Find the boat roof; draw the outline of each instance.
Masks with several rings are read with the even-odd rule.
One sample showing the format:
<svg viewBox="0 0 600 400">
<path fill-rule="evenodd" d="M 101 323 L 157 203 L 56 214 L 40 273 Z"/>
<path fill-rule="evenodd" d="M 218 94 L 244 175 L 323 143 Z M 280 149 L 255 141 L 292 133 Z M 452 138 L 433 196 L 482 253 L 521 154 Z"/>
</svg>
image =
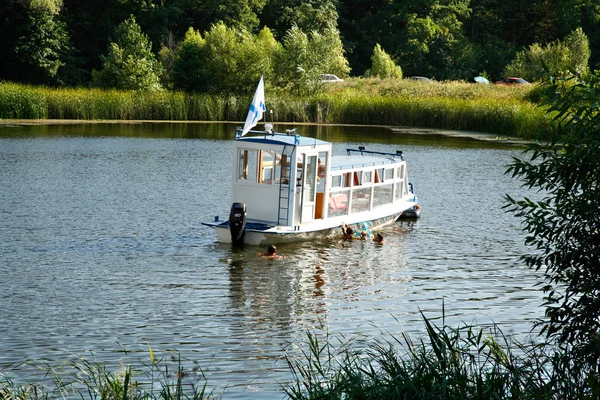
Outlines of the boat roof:
<svg viewBox="0 0 600 400">
<path fill-rule="evenodd" d="M 373 166 L 382 165 L 382 166 L 396 164 L 403 161 L 400 158 L 362 155 L 351 155 L 349 156 L 336 156 L 332 157 L 331 166 L 331 170 L 340 170 Z"/>
<path fill-rule="evenodd" d="M 332 143 L 314 138 L 301 136 L 299 135 L 283 133 L 271 133 L 251 131 L 255 135 L 249 136 L 245 136 L 236 138 L 237 141 L 268 144 L 283 145 L 309 146 L 320 145 L 329 145 Z"/>
</svg>

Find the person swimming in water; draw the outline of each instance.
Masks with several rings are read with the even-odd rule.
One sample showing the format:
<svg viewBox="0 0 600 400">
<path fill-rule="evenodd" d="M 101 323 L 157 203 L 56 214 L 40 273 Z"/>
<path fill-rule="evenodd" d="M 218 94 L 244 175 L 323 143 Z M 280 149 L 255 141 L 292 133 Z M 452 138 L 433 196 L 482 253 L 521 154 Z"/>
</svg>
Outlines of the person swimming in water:
<svg viewBox="0 0 600 400">
<path fill-rule="evenodd" d="M 343 234 L 344 240 L 352 240 L 354 235 L 354 232 L 352 228 L 346 224 L 344 223 L 342 223 L 341 228 Z"/>
<path fill-rule="evenodd" d="M 273 259 L 282 257 L 277 254 L 277 249 L 275 245 L 269 245 L 268 250 L 267 248 L 267 253 L 258 253 L 259 256 L 271 258 Z"/>
<path fill-rule="evenodd" d="M 378 243 L 383 244 L 384 240 L 384 236 L 379 233 L 376 233 L 373 239 L 374 242 Z"/>
</svg>

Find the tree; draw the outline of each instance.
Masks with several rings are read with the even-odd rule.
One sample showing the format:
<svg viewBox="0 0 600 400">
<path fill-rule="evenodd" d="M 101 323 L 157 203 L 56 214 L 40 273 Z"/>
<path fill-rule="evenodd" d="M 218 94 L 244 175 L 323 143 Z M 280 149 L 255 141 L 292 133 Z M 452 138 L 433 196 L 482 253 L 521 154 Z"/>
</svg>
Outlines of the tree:
<svg viewBox="0 0 600 400">
<path fill-rule="evenodd" d="M 507 196 L 507 208 L 523 219 L 526 233 L 526 242 L 538 249 L 535 253 L 524 257 L 525 263 L 531 268 L 543 272 L 546 314 L 547 320 L 543 321 L 542 333 L 555 340 L 568 356 L 575 375 L 566 376 L 585 376 L 587 386 L 600 390 L 600 246 L 600 106 L 597 101 L 600 96 L 600 72 L 577 75 L 566 80 L 553 78 L 542 83 L 545 94 L 545 103 L 556 124 L 556 128 L 548 132 L 547 142 L 532 144 L 527 151 L 528 159 L 515 158 L 506 172 L 522 179 L 525 186 L 539 190 L 541 200 L 535 201 L 528 198 L 518 200 Z"/>
<path fill-rule="evenodd" d="M 31 2 L 29 6 L 27 22 L 22 26 L 19 37 L 16 41 L 14 51 L 24 69 L 20 71 L 20 76 L 26 81 L 39 84 L 56 83 L 58 70 L 65 63 L 62 59 L 68 49 L 68 38 L 65 24 L 57 19 L 62 2 L 50 0 L 39 0 Z"/>
<path fill-rule="evenodd" d="M 114 41 L 109 44 L 106 56 L 101 56 L 103 64 L 102 70 L 93 72 L 94 83 L 99 86 L 128 90 L 157 90 L 161 88 L 160 78 L 162 74 L 162 66 L 152 51 L 152 44 L 136 22 L 135 17 L 132 15 L 115 29 Z"/>
<path fill-rule="evenodd" d="M 243 29 L 231 28 L 226 27 L 222 22 L 213 26 L 203 39 L 201 34 L 190 28 L 184 40 L 181 44 L 173 66 L 173 78 L 175 87 L 189 91 L 195 91 L 217 93 L 248 93 L 255 89 L 256 83 L 262 74 L 267 79 L 272 75 L 274 53 L 278 51 L 279 45 L 268 28 L 264 28 L 258 35 L 253 35 Z"/>
<path fill-rule="evenodd" d="M 339 17 L 335 2 L 331 0 L 268 0 L 261 16 L 261 22 L 272 29 L 277 38 L 282 39 L 290 28 L 296 24 L 303 32 L 310 32 L 315 31 L 322 33 L 329 28 L 338 28 L 338 21 Z"/>
<path fill-rule="evenodd" d="M 204 44 L 204 39 L 199 32 L 190 27 L 186 33 L 184 39 L 180 44 L 173 63 L 172 77 L 174 88 L 189 91 L 194 91 L 205 87 L 209 78 L 203 73 L 202 68 L 203 63 L 206 58 Z"/>
<path fill-rule="evenodd" d="M 532 81 L 539 80 L 546 74 L 545 69 L 547 68 L 554 77 L 566 77 L 573 72 L 582 73 L 588 70 L 588 62 L 590 55 L 589 43 L 587 37 L 581 28 L 577 28 L 574 32 L 570 33 L 562 42 L 558 41 L 542 46 L 536 43 L 532 45 L 526 50 L 519 52 L 515 58 L 505 69 L 505 75 L 512 76 L 519 76 Z"/>
<path fill-rule="evenodd" d="M 342 43 L 337 29 L 327 29 L 323 34 L 313 31 L 310 36 L 303 32 L 299 27 L 294 25 L 285 36 L 282 47 L 276 55 L 276 63 L 275 74 L 280 87 L 289 87 L 301 94 L 310 94 L 319 88 L 319 75 L 325 73 L 331 73 L 346 77 L 350 70 L 347 61 L 344 56 Z"/>
<path fill-rule="evenodd" d="M 473 57 L 471 44 L 464 35 L 463 21 L 470 15 L 469 0 L 440 0 L 436 1 L 426 0 L 421 0 L 400 5 L 398 11 L 398 17 L 403 19 L 403 28 L 399 34 L 401 39 L 396 50 L 386 47 L 394 57 L 402 61 L 402 68 L 409 75 L 427 75 L 440 79 L 470 78 L 476 68 L 471 61 Z"/>
<path fill-rule="evenodd" d="M 368 71 L 367 75 L 374 76 L 378 76 L 381 78 L 393 78 L 402 79 L 402 69 L 396 65 L 389 55 L 383 50 L 379 44 L 376 44 L 371 57 L 372 65 L 371 69 Z"/>
<path fill-rule="evenodd" d="M 185 12 L 187 20 L 185 26 L 192 26 L 203 32 L 208 31 L 214 24 L 223 23 L 229 27 L 233 27 L 243 30 L 254 31 L 259 25 L 259 16 L 267 0 L 205 0 L 201 1 L 195 0 L 183 0 Z"/>
</svg>

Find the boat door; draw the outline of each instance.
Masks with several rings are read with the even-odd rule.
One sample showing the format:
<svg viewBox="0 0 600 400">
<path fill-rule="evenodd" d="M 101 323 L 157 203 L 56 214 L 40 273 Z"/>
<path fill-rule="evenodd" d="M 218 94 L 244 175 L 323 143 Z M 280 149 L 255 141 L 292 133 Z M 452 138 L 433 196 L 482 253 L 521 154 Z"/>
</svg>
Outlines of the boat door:
<svg viewBox="0 0 600 400">
<path fill-rule="evenodd" d="M 317 154 L 303 154 L 303 159 L 302 166 L 303 164 L 302 183 L 301 214 L 300 222 L 302 223 L 314 221 L 316 202 L 317 166 L 318 158 Z"/>
</svg>

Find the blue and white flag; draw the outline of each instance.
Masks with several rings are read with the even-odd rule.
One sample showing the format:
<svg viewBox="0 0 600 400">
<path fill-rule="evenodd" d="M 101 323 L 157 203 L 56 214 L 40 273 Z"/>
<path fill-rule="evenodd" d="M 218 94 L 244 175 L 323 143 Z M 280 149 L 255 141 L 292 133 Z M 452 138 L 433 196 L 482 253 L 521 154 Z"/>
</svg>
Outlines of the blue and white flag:
<svg viewBox="0 0 600 400">
<path fill-rule="evenodd" d="M 241 135 L 244 136 L 252 127 L 256 126 L 258 121 L 262 118 L 263 114 L 266 110 L 265 102 L 264 89 L 264 83 L 262 75 L 259 82 L 251 104 Z"/>
</svg>

